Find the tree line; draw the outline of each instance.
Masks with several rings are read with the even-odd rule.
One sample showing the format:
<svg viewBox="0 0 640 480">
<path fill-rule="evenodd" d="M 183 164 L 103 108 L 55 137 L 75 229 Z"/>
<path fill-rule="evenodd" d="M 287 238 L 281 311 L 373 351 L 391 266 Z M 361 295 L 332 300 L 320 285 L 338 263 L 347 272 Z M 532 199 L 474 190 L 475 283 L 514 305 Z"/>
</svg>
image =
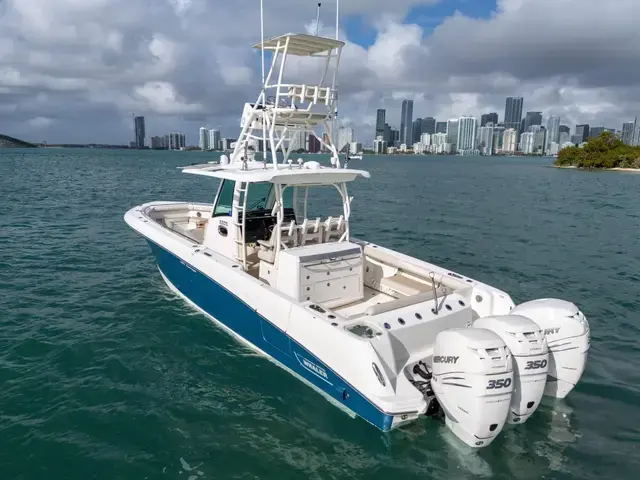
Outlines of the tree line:
<svg viewBox="0 0 640 480">
<path fill-rule="evenodd" d="M 604 132 L 598 137 L 589 138 L 586 144 L 582 147 L 573 146 L 562 149 L 558 154 L 555 165 L 560 166 L 573 166 L 581 168 L 596 169 L 623 168 L 640 168 L 640 147 L 635 147 L 624 144 L 616 135 L 610 132 Z"/>
</svg>

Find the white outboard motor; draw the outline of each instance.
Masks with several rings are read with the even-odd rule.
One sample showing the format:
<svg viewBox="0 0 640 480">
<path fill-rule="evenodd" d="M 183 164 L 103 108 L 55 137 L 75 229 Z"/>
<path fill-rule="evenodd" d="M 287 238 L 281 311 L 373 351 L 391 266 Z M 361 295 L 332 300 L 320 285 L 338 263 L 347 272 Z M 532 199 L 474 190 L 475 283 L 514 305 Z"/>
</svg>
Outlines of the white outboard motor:
<svg viewBox="0 0 640 480">
<path fill-rule="evenodd" d="M 474 322 L 473 327 L 491 330 L 501 338 L 512 353 L 514 368 L 514 389 L 511 399 L 510 411 L 507 422 L 512 424 L 524 423 L 539 406 L 546 386 L 549 358 L 547 343 L 540 327 L 529 318 L 518 315 L 505 315 L 480 318 Z"/>
<path fill-rule="evenodd" d="M 446 330 L 439 333 L 436 338 L 432 363 L 432 374 L 431 387 L 445 415 L 446 424 L 456 436 L 468 445 L 476 448 L 488 445 L 495 439 L 502 429 L 507 418 L 513 387 L 513 370 L 511 354 L 503 341 L 493 332 L 483 329 L 468 328 Z"/>
<path fill-rule="evenodd" d="M 539 299 L 516 306 L 510 313 L 527 317 L 534 321 L 542 330 L 547 342 L 549 350 L 549 365 L 547 382 L 544 394 L 563 399 L 575 386 L 581 377 L 586 366 L 587 356 L 590 343 L 590 333 L 588 321 L 575 304 L 566 301 L 555 299 Z"/>
</svg>

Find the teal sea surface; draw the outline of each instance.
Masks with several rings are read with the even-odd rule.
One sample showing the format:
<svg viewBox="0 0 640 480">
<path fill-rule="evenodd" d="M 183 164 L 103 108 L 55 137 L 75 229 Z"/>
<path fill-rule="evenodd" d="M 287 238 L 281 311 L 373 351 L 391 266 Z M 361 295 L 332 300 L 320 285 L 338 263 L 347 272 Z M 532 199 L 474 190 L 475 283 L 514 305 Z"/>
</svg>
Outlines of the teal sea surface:
<svg viewBox="0 0 640 480">
<path fill-rule="evenodd" d="M 214 159 L 212 154 L 181 152 L 40 149 L 0 151 L 0 480 L 172 479 L 455 479 L 478 478 L 519 479 L 635 479 L 640 469 L 640 174 L 551 169 L 552 158 L 370 156 L 349 165 L 370 170 L 372 178 L 354 183 L 350 192 L 354 197 L 353 235 L 447 267 L 509 292 L 516 303 L 540 297 L 557 297 L 576 302 L 590 321 L 593 342 L 583 380 L 566 400 L 547 399 L 526 425 L 508 426 L 491 446 L 475 452 L 460 445 L 441 422 L 428 418 L 386 435 L 359 419 L 352 419 L 288 373 L 247 349 L 176 297 L 163 283 L 147 244 L 124 223 L 123 214 L 132 207 L 153 200 L 212 201 L 216 186 L 212 179 L 183 174 L 175 167 Z"/>
</svg>

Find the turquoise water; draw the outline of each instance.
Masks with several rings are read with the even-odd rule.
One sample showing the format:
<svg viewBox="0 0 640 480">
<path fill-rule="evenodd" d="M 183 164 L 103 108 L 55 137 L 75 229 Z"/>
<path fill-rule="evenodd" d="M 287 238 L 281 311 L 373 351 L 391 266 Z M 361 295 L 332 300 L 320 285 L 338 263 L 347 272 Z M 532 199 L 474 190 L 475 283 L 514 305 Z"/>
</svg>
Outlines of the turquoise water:
<svg viewBox="0 0 640 480">
<path fill-rule="evenodd" d="M 50 150 L 0 150 L 0 414 L 0 479 L 116 479 L 393 478 L 635 478 L 640 468 L 640 349 L 637 345 L 640 327 L 640 175 L 552 169 L 549 159 L 442 157 L 366 157 L 362 164 L 373 176 L 353 185 L 355 235 L 443 265 L 508 291 L 516 302 L 553 295 L 576 302 L 589 318 L 593 334 L 589 363 L 583 381 L 566 401 L 546 401 L 530 421 L 516 428 L 507 427 L 493 445 L 474 454 L 459 445 L 440 422 L 428 419 L 386 435 L 360 420 L 350 418 L 287 373 L 243 347 L 173 295 L 162 282 L 146 243 L 128 228 L 121 217 L 130 207 L 152 200 L 212 201 L 213 182 L 181 173 L 174 167 L 210 159 L 201 153 Z"/>
</svg>

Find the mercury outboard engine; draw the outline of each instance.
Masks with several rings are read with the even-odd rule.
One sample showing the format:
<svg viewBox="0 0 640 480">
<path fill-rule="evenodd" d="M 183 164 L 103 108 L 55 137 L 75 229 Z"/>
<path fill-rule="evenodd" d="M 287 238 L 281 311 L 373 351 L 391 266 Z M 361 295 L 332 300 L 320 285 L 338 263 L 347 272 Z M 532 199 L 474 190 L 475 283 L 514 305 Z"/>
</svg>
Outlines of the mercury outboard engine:
<svg viewBox="0 0 640 480">
<path fill-rule="evenodd" d="M 489 330 L 477 328 L 445 330 L 439 333 L 436 338 L 432 363 L 432 374 L 431 387 L 445 415 L 445 422 L 454 434 L 469 446 L 477 448 L 490 444 L 501 431 L 507 418 L 513 387 L 513 370 L 511 354 L 499 336 Z"/>
<path fill-rule="evenodd" d="M 539 326 L 531 319 L 518 315 L 504 315 L 500 316 L 484 317 L 474 321 L 473 327 L 491 330 L 503 340 L 513 355 L 514 373 L 514 390 L 512 395 L 508 423 L 524 423 L 540 404 L 546 386 L 549 358 L 546 340 Z"/>
<path fill-rule="evenodd" d="M 539 299 L 516 306 L 510 313 L 525 316 L 534 321 L 541 329 L 546 338 L 549 350 L 549 362 L 547 383 L 544 394 L 563 399 L 575 386 L 581 377 L 586 366 L 588 352 L 590 344 L 590 333 L 588 321 L 575 304 L 566 301 L 555 299 Z"/>
</svg>

